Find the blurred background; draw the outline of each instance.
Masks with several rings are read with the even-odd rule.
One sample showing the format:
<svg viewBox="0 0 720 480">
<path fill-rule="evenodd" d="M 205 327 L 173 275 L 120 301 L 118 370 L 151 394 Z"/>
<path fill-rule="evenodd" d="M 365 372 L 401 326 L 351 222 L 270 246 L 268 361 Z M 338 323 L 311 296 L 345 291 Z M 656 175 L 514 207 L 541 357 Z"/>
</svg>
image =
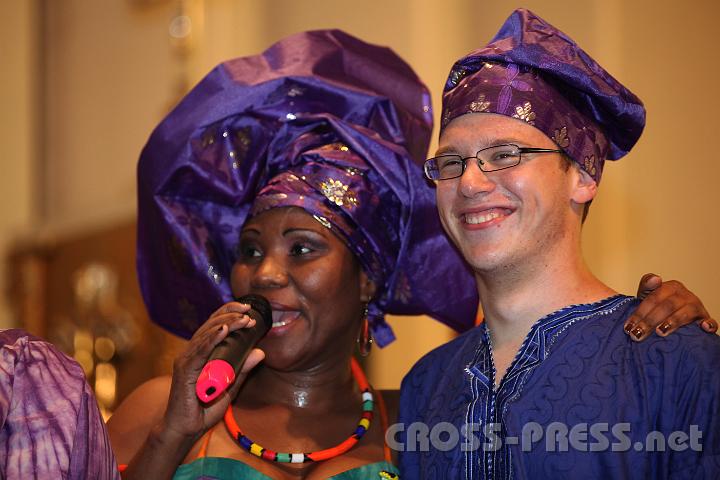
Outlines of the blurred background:
<svg viewBox="0 0 720 480">
<path fill-rule="evenodd" d="M 699 296 L 716 319 L 720 314 L 720 298 L 717 294 L 720 262 L 719 165 L 716 146 L 720 107 L 718 94 L 717 25 L 720 3 L 710 0 L 528 0 L 522 5 L 503 0 L 301 0 L 0 0 L 0 328 L 21 327 L 51 340 L 82 364 L 106 415 L 141 381 L 170 370 L 171 362 L 184 343 L 148 323 L 135 277 L 135 168 L 138 155 L 152 129 L 186 91 L 221 60 L 258 53 L 282 37 L 303 30 L 336 27 L 374 43 L 388 45 L 408 61 L 433 92 L 437 118 L 441 87 L 453 61 L 487 42 L 514 8 L 524 5 L 567 33 L 647 104 L 648 126 L 636 149 L 619 163 L 607 165 L 600 190 L 586 223 L 584 245 L 589 265 L 619 292 L 634 293 L 641 274 L 650 271 L 682 281 Z M 404 372 L 425 352 L 452 337 L 452 332 L 426 318 L 396 317 L 390 319 L 399 340 L 382 351 L 375 349 L 368 361 L 369 377 L 377 388 L 397 388 Z"/>
</svg>

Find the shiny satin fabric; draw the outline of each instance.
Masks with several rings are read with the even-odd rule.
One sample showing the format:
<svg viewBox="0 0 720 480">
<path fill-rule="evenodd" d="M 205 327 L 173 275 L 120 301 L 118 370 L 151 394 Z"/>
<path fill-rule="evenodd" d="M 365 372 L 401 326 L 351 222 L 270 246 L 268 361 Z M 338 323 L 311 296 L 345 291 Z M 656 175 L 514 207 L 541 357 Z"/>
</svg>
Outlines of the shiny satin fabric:
<svg viewBox="0 0 720 480">
<path fill-rule="evenodd" d="M 369 306 L 372 333 L 381 347 L 395 339 L 383 314 L 428 314 L 460 331 L 472 327 L 478 302 L 471 272 L 442 231 L 435 207 L 433 188 L 424 180 L 420 166 L 425 156 L 432 128 L 429 93 L 409 66 L 389 49 L 371 45 L 337 30 L 305 32 L 286 38 L 259 55 L 224 62 L 207 75 L 155 129 L 143 151 L 138 166 L 138 273 L 143 297 L 154 322 L 177 334 L 188 338 L 218 306 L 231 299 L 229 277 L 241 228 L 252 209 L 297 205 L 328 221 L 330 226 L 357 256 L 380 290 Z M 301 189 L 286 191 L 290 173 L 300 180 Z M 270 181 L 276 191 L 256 196 Z M 278 195 L 298 194 L 281 204 Z M 311 170 L 314 176 L 310 182 L 300 178 Z M 297 191 L 314 195 L 312 204 Z M 338 205 L 339 196 L 348 203 Z M 354 184 L 352 171 L 359 176 Z"/>
<path fill-rule="evenodd" d="M 443 101 L 442 130 L 454 118 L 469 113 L 495 113 L 519 119 L 539 129 L 555 142 L 567 155 L 599 183 L 605 160 L 616 160 L 627 154 L 640 137 L 645 125 L 645 110 L 641 100 L 620 83 L 565 34 L 528 10 L 519 8 L 510 16 L 490 43 L 457 61 L 452 67 L 444 89 Z"/>
</svg>

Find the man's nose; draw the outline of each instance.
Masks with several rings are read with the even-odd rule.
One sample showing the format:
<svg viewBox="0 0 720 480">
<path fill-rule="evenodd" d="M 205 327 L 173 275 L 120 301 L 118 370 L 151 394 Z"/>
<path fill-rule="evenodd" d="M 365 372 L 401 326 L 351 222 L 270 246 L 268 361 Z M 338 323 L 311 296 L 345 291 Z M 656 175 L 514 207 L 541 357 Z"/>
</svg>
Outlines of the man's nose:
<svg viewBox="0 0 720 480">
<path fill-rule="evenodd" d="M 493 191 L 496 185 L 488 176 L 486 172 L 483 172 L 480 168 L 478 160 L 474 158 L 466 159 L 466 168 L 460 178 L 458 189 L 459 194 L 468 198 L 472 198 L 479 194 Z"/>
</svg>

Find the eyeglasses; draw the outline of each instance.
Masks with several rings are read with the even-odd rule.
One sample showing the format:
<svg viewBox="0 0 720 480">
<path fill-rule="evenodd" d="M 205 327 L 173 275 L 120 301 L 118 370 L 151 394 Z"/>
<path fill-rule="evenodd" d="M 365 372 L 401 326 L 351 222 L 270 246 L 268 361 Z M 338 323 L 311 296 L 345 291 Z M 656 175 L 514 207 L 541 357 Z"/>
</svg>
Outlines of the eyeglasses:
<svg viewBox="0 0 720 480">
<path fill-rule="evenodd" d="M 431 180 L 445 180 L 461 177 L 467 167 L 467 160 L 476 159 L 482 172 L 489 172 L 506 169 L 516 166 L 521 162 L 523 154 L 534 153 L 563 153 L 562 150 L 541 148 L 521 147 L 514 144 L 501 144 L 479 150 L 474 156 L 464 158 L 459 155 L 441 155 L 427 160 L 424 164 L 425 175 Z"/>
</svg>

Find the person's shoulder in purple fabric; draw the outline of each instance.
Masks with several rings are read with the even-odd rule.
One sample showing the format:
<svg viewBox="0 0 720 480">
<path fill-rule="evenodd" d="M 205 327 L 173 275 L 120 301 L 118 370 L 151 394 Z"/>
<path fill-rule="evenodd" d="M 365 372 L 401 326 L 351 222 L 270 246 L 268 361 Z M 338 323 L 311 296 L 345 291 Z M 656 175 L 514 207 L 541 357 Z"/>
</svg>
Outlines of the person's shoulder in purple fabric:
<svg viewBox="0 0 720 480">
<path fill-rule="evenodd" d="M 53 345 L 22 330 L 0 330 L 0 477 L 11 479 L 49 479 L 53 478 L 74 479 L 120 479 L 108 438 L 106 430 L 90 387 L 86 383 L 82 368 L 73 360 L 56 349 Z"/>
</svg>

